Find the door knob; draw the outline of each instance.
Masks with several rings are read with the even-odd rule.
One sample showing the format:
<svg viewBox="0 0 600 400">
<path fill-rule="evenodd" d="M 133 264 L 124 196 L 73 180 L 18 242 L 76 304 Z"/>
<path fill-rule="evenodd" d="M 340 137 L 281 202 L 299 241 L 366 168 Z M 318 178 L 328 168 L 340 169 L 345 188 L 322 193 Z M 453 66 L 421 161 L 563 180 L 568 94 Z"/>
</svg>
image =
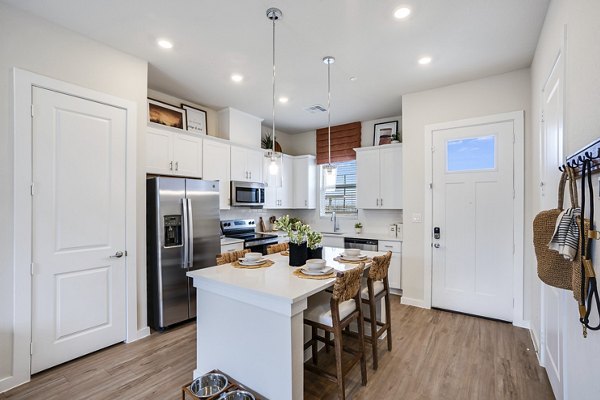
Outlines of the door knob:
<svg viewBox="0 0 600 400">
<path fill-rule="evenodd" d="M 432 246 L 434 246 L 434 248 L 440 248 L 440 244 L 438 243 L 436 243 Z"/>
<path fill-rule="evenodd" d="M 120 258 L 125 254 L 121 251 L 117 251 L 115 254 L 110 256 L 110 258 Z"/>
</svg>

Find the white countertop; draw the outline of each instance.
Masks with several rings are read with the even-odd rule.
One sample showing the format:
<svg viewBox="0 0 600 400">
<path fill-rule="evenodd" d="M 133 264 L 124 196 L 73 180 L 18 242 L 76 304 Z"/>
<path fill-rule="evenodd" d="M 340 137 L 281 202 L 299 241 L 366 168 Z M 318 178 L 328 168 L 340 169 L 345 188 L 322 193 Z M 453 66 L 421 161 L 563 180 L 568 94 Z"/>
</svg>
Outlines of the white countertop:
<svg viewBox="0 0 600 400">
<path fill-rule="evenodd" d="M 344 232 L 330 233 L 320 232 L 325 236 L 330 237 L 353 238 L 370 239 L 382 241 L 387 241 L 402 242 L 402 236 L 394 237 L 385 233 L 364 233 L 358 234 L 354 232 Z"/>
<path fill-rule="evenodd" d="M 235 238 L 223 237 L 225 238 L 221 238 L 220 241 L 221 246 L 226 245 L 239 243 L 243 243 L 244 241 L 243 239 Z"/>
<path fill-rule="evenodd" d="M 194 286 L 201 286 L 223 295 L 227 292 L 233 297 L 240 299 L 260 296 L 263 300 L 270 298 L 279 302 L 293 304 L 323 290 L 332 284 L 335 278 L 320 280 L 299 278 L 292 274 L 296 268 L 288 266 L 289 258 L 278 254 L 264 256 L 276 262 L 271 267 L 255 269 L 245 269 L 235 268 L 229 264 L 195 270 L 186 274 L 194 279 Z M 333 260 L 337 256 L 344 250 L 339 248 L 323 247 L 323 257 L 330 266 L 341 271 L 354 268 L 356 264 L 343 264 Z M 382 252 L 362 251 L 370 257 L 385 254 Z"/>
</svg>

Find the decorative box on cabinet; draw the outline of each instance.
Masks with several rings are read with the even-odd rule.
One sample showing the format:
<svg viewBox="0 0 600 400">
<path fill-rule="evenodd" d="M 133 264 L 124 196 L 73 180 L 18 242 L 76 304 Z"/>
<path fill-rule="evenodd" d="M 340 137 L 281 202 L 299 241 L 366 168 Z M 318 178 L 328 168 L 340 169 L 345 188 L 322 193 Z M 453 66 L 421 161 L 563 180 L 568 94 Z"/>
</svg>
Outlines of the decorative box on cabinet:
<svg viewBox="0 0 600 400">
<path fill-rule="evenodd" d="M 357 171 L 357 207 L 361 209 L 402 209 L 402 175 L 401 171 L 402 157 L 402 144 L 392 144 L 386 145 L 355 149 L 356 153 Z"/>
</svg>

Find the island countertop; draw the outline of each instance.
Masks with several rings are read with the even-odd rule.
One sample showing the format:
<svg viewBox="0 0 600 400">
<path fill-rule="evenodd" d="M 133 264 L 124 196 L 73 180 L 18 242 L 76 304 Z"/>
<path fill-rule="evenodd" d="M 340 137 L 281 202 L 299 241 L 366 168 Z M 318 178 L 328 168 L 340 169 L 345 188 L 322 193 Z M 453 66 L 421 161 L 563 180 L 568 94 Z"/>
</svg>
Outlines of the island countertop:
<svg viewBox="0 0 600 400">
<path fill-rule="evenodd" d="M 272 266 L 264 268 L 252 269 L 235 268 L 230 264 L 205 268 L 189 272 L 188 276 L 194 279 L 195 285 L 205 286 L 209 285 L 212 291 L 223 290 L 228 292 L 237 291 L 242 295 L 252 297 L 263 296 L 291 304 L 308 297 L 330 286 L 335 278 L 320 280 L 299 278 L 292 274 L 295 268 L 288 265 L 289 257 L 278 254 L 265 256 L 276 263 Z M 353 268 L 358 264 L 345 264 L 334 260 L 344 249 L 329 247 L 323 247 L 323 257 L 328 265 L 340 271 Z M 362 251 L 362 253 L 370 257 L 385 254 L 381 252 Z"/>
</svg>

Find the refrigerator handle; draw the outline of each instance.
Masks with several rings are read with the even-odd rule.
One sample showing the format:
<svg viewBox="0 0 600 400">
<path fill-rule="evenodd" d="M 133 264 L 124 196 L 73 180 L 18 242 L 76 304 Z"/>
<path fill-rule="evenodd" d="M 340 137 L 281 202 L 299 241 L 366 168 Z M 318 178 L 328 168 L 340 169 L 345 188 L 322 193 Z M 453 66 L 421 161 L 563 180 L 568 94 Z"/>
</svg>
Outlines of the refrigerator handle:
<svg viewBox="0 0 600 400">
<path fill-rule="evenodd" d="M 181 268 L 186 269 L 188 265 L 188 257 L 189 253 L 188 248 L 189 236 L 188 223 L 189 225 L 188 204 L 188 199 L 184 198 L 182 199 L 183 229 L 183 258 Z"/>
<path fill-rule="evenodd" d="M 194 240 L 193 217 L 193 209 L 191 199 L 186 199 L 188 205 L 187 210 L 188 208 L 188 253 L 189 251 L 188 258 L 188 266 L 190 269 L 193 268 L 194 256 Z"/>
</svg>

